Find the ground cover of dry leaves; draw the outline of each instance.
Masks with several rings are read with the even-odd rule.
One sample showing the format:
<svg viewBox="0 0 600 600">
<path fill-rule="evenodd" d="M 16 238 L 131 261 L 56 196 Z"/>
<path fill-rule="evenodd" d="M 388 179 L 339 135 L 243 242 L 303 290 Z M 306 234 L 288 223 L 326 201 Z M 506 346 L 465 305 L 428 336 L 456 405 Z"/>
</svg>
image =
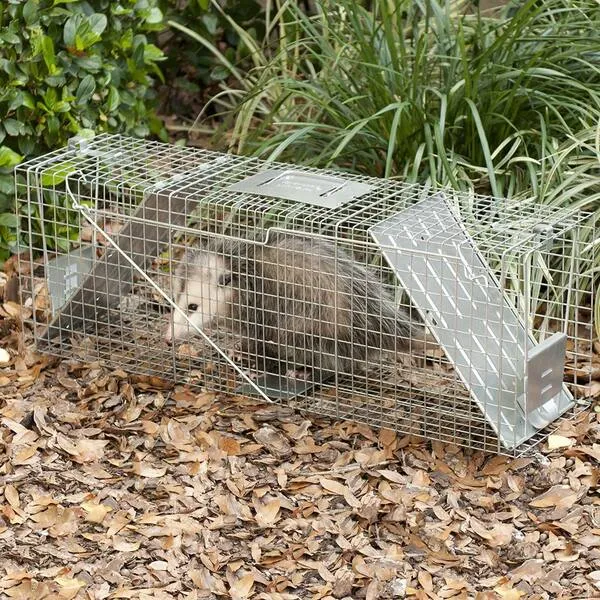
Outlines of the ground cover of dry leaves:
<svg viewBox="0 0 600 600">
<path fill-rule="evenodd" d="M 169 387 L 158 381 L 105 370 L 101 365 L 72 363 L 42 356 L 19 344 L 18 334 L 7 319 L 0 321 L 0 346 L 9 350 L 10 360 L 0 368 L 0 598 L 22 599 L 121 598 L 166 599 L 234 598 L 277 599 L 310 598 L 470 598 L 485 599 L 600 598 L 600 413 L 593 407 L 565 425 L 532 456 L 516 459 L 486 455 L 353 424 L 317 418 L 257 401 Z"/>
</svg>

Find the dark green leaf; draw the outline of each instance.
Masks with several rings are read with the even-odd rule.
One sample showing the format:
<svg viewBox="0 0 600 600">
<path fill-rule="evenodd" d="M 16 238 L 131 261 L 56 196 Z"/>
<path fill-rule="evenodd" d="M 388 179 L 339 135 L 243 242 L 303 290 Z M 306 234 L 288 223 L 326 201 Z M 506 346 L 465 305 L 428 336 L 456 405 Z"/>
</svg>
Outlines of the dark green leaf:
<svg viewBox="0 0 600 600">
<path fill-rule="evenodd" d="M 72 16 L 66 21 L 63 32 L 63 38 L 64 42 L 67 47 L 74 47 L 75 45 L 77 29 L 78 25 L 76 16 Z"/>
<path fill-rule="evenodd" d="M 59 119 L 55 116 L 50 116 L 47 121 L 47 132 L 52 135 L 56 135 L 58 132 L 60 127 L 60 123 Z"/>
<path fill-rule="evenodd" d="M 38 0 L 27 0 L 23 7 L 23 17 L 27 25 L 34 23 L 38 17 Z"/>
<path fill-rule="evenodd" d="M 8 111 L 11 112 L 22 106 L 24 104 L 25 94 L 20 90 L 13 90 L 12 98 L 8 105 Z"/>
<path fill-rule="evenodd" d="M 44 79 L 45 83 L 50 86 L 56 88 L 61 87 L 66 84 L 66 79 L 64 75 L 60 74 L 60 75 L 49 76 Z"/>
<path fill-rule="evenodd" d="M 23 100 L 22 105 L 30 109 L 34 109 L 35 105 L 35 100 L 33 96 L 28 92 L 23 92 Z"/>
<path fill-rule="evenodd" d="M 0 195 L 10 195 L 14 194 L 15 187 L 14 180 L 14 176 L 11 174 L 7 175 L 0 175 Z"/>
<path fill-rule="evenodd" d="M 45 93 L 43 97 L 44 103 L 46 107 L 52 111 L 57 102 L 57 93 L 55 88 L 49 88 Z"/>
<path fill-rule="evenodd" d="M 18 136 L 21 131 L 21 124 L 16 119 L 8 118 L 10 119 L 5 119 L 2 123 L 8 135 L 13 136 Z"/>
<path fill-rule="evenodd" d="M 58 101 L 54 107 L 54 112 L 57 113 L 64 113 L 69 111 L 71 107 L 69 103 L 64 101 Z"/>
<path fill-rule="evenodd" d="M 144 60 L 146 64 L 150 63 L 164 59 L 165 57 L 161 49 L 152 44 L 146 44 L 144 48 Z"/>
<path fill-rule="evenodd" d="M 217 66 L 213 68 L 210 72 L 210 78 L 214 81 L 221 81 L 225 80 L 229 76 L 230 72 L 226 67 L 221 65 L 217 65 Z"/>
<path fill-rule="evenodd" d="M 75 62 L 78 66 L 80 68 L 86 71 L 95 72 L 99 71 L 102 67 L 102 60 L 101 56 L 97 55 L 91 55 L 93 56 L 79 57 L 75 57 Z"/>
<path fill-rule="evenodd" d="M 208 13 L 202 16 L 202 21 L 206 28 L 209 34 L 213 35 L 216 33 L 218 25 L 218 18 L 216 14 Z"/>
<path fill-rule="evenodd" d="M 17 78 L 17 68 L 15 62 L 9 61 L 10 60 L 0 58 L 0 68 L 12 78 L 15 79 Z"/>
<path fill-rule="evenodd" d="M 118 107 L 120 102 L 120 98 L 118 90 L 115 87 L 111 86 L 107 99 L 106 106 L 107 112 L 111 112 L 115 111 Z"/>
<path fill-rule="evenodd" d="M 36 142 L 33 138 L 19 137 L 17 142 L 20 152 L 24 155 L 28 155 L 33 154 L 36 146 Z"/>
<path fill-rule="evenodd" d="M 8 227 L 12 229 L 16 229 L 18 225 L 18 218 L 16 214 L 12 213 L 2 213 L 0 216 L 0 226 Z"/>
<path fill-rule="evenodd" d="M 92 32 L 99 38 L 106 28 L 107 24 L 107 19 L 105 15 L 100 13 L 96 13 L 91 15 L 89 19 L 89 25 Z"/>
<path fill-rule="evenodd" d="M 77 89 L 76 96 L 76 100 L 78 104 L 84 104 L 88 102 L 95 90 L 95 81 L 93 75 L 86 75 L 81 81 Z"/>
<path fill-rule="evenodd" d="M 133 58 L 134 64 L 138 67 L 142 67 L 144 64 L 144 59 L 145 43 L 138 43 L 135 48 L 133 54 Z"/>
<path fill-rule="evenodd" d="M 21 41 L 20 40 L 19 36 L 12 32 L 8 31 L 5 31 L 0 34 L 0 40 L 4 41 L 5 43 L 12 44 L 17 44 Z"/>
</svg>

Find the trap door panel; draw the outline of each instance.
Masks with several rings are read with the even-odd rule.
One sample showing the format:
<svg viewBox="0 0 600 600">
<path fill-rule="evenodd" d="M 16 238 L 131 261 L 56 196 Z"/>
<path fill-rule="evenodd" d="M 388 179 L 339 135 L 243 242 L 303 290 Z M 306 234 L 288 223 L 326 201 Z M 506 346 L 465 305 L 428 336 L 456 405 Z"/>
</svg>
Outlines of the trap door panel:
<svg viewBox="0 0 600 600">
<path fill-rule="evenodd" d="M 537 346 L 464 228 L 441 193 L 417 203 L 371 228 L 370 233 L 411 298 L 432 333 L 443 348 L 466 387 L 505 447 L 514 448 L 528 439 L 572 406 L 573 398 L 562 382 L 566 339 L 564 334 L 556 334 Z"/>
</svg>

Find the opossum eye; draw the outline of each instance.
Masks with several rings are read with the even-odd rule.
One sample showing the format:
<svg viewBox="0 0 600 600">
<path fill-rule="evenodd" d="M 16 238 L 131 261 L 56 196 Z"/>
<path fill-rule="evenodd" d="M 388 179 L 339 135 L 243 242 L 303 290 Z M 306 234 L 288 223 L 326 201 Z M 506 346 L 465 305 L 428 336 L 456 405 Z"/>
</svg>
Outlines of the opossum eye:
<svg viewBox="0 0 600 600">
<path fill-rule="evenodd" d="M 224 273 L 226 274 L 221 274 L 218 278 L 218 285 L 222 286 L 226 286 L 230 284 L 232 278 L 231 273 Z"/>
<path fill-rule="evenodd" d="M 187 306 L 189 312 L 196 312 L 198 308 L 198 306 L 196 303 L 192 303 Z"/>
</svg>

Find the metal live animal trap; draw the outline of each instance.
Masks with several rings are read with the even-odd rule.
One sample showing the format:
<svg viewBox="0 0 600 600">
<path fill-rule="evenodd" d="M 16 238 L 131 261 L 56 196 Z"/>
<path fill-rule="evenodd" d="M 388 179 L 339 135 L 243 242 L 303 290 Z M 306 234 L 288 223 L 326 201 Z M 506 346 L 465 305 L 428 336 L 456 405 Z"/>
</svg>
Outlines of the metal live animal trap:
<svg viewBox="0 0 600 600">
<path fill-rule="evenodd" d="M 21 269 L 23 302 L 38 348 L 60 356 L 103 361 L 108 365 L 217 391 L 256 396 L 321 414 L 490 451 L 515 454 L 540 441 L 554 421 L 571 413 L 586 397 L 590 361 L 594 234 L 588 214 L 524 201 L 515 202 L 330 171 L 312 169 L 112 135 L 101 135 L 21 164 L 16 171 L 19 235 L 32 269 Z M 176 340 L 175 327 L 187 334 Z"/>
</svg>

